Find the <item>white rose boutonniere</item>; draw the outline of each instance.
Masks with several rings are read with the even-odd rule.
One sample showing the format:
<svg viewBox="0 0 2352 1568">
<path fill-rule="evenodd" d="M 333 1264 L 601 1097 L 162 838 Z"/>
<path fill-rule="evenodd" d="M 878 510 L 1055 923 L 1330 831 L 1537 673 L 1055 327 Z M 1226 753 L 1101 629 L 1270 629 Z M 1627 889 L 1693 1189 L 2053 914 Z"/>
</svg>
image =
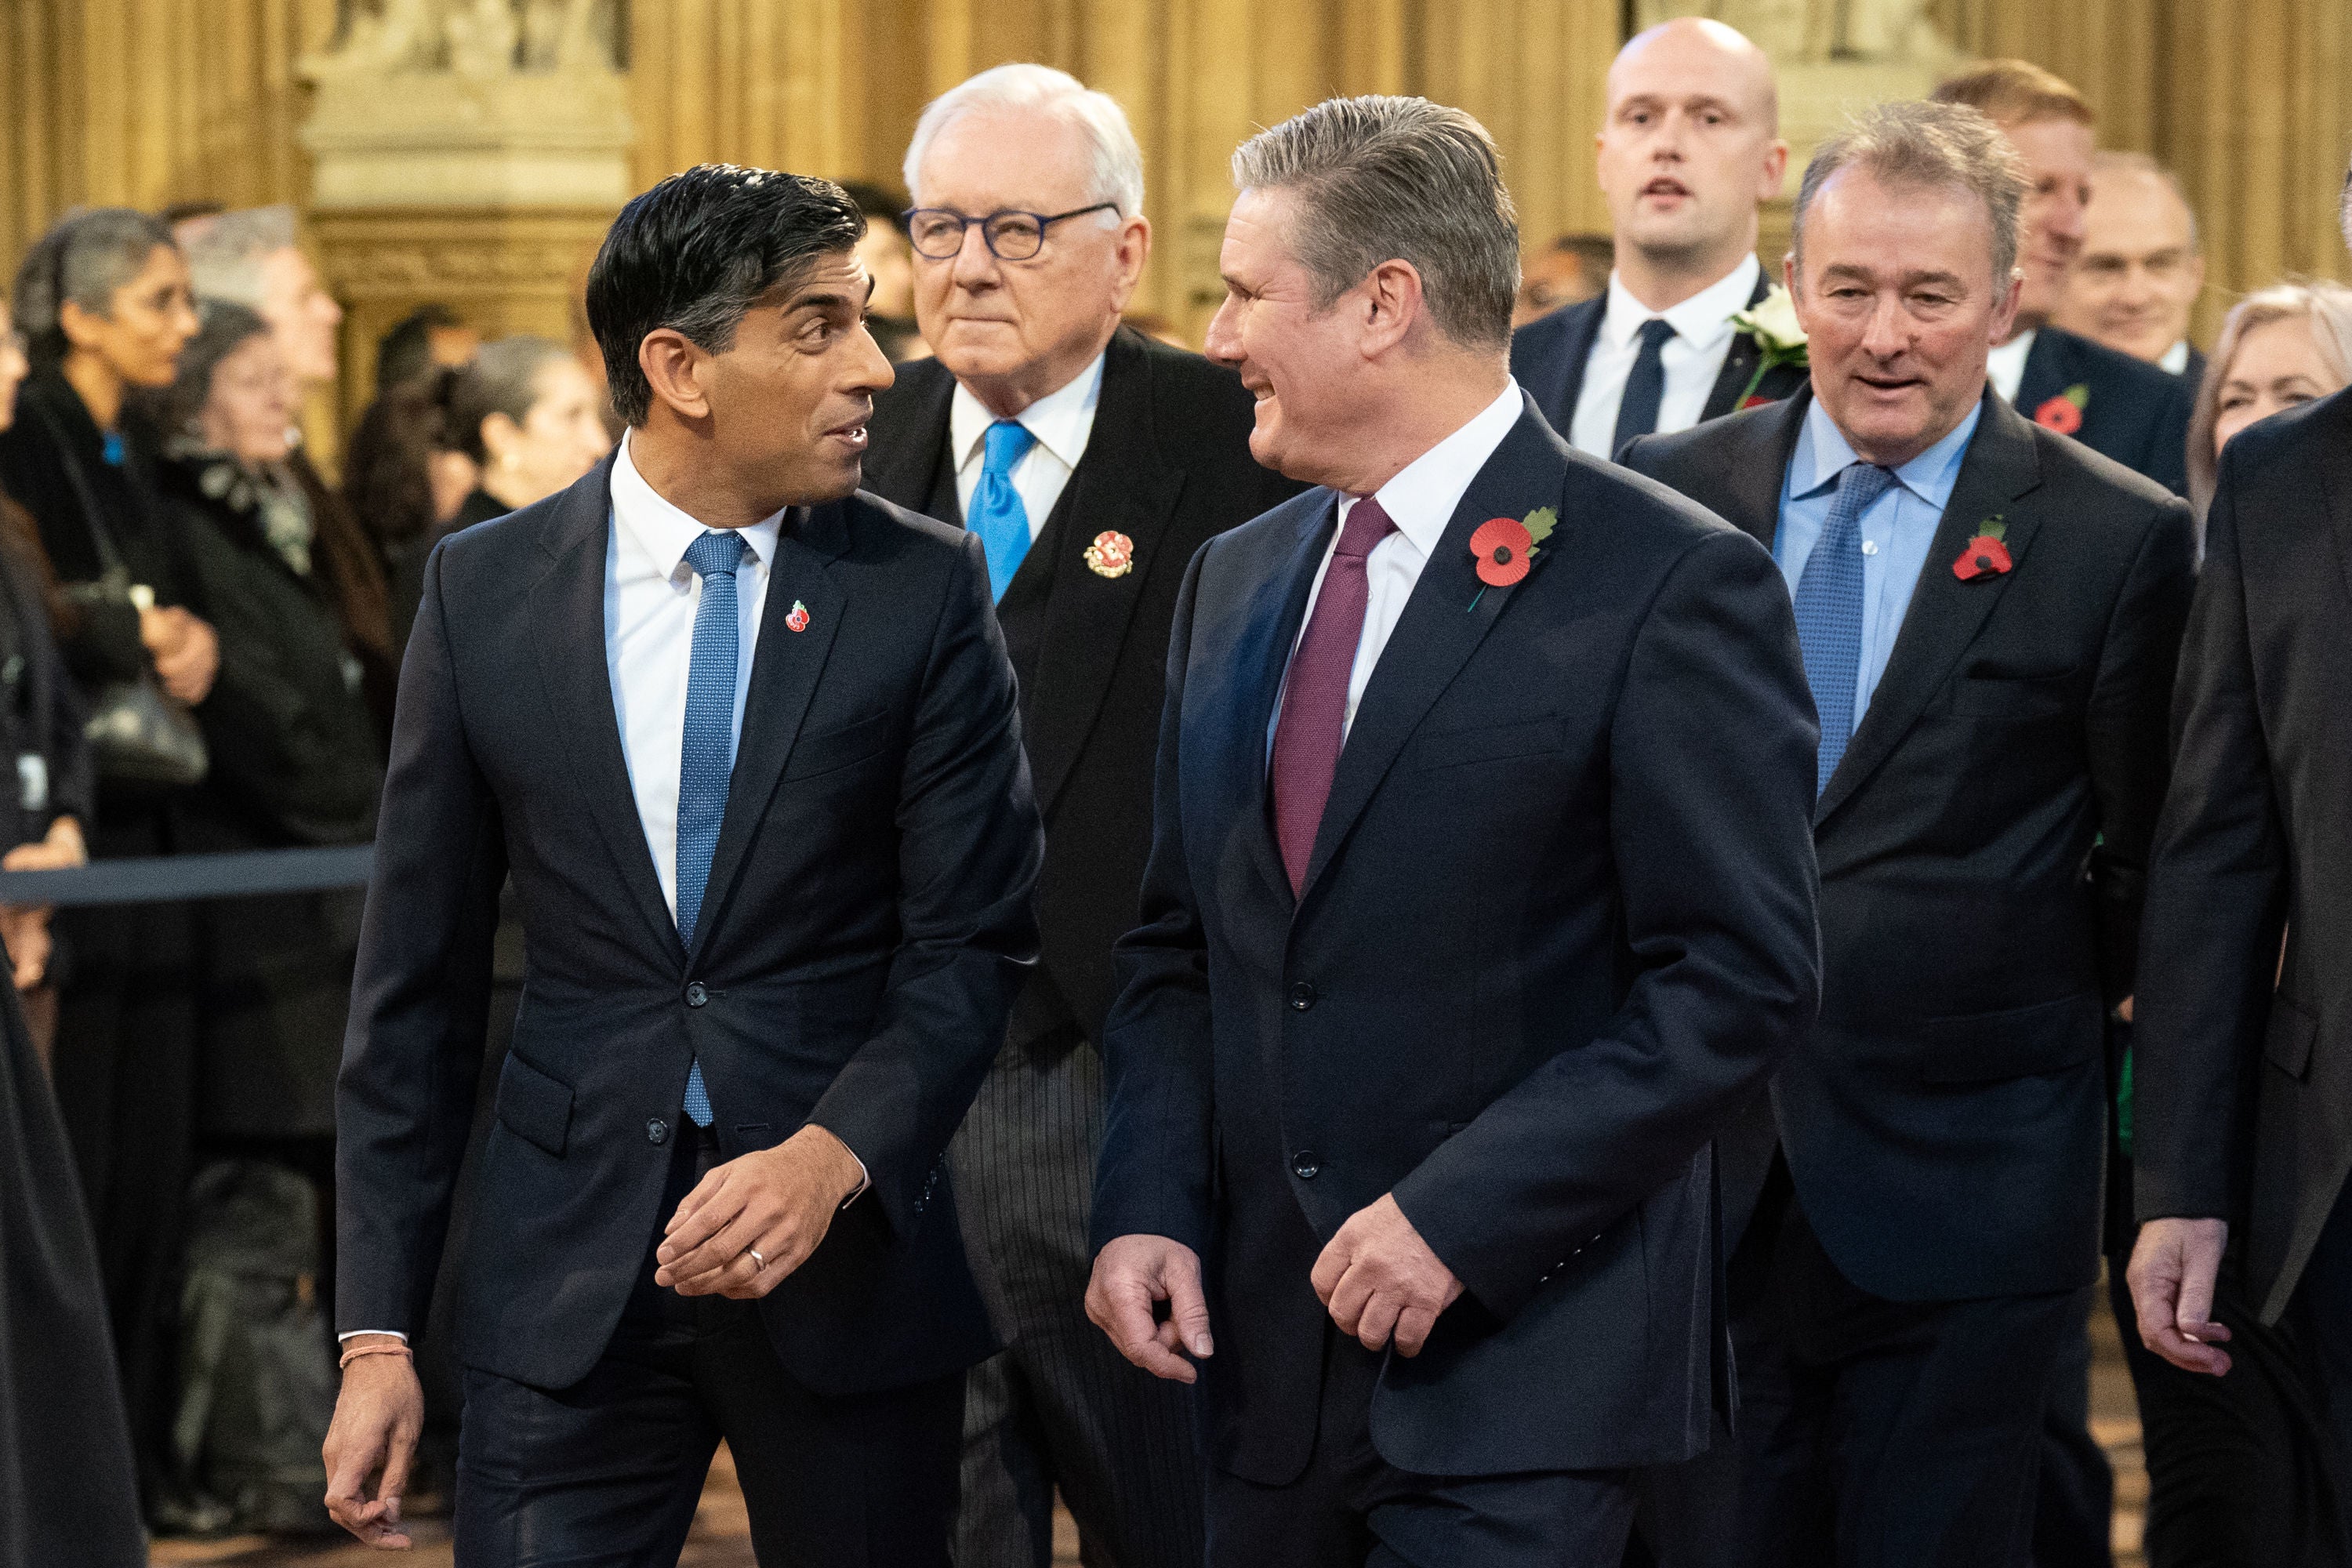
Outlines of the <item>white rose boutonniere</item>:
<svg viewBox="0 0 2352 1568">
<path fill-rule="evenodd" d="M 1773 284 L 1763 300 L 1749 309 L 1732 314 L 1730 321 L 1737 330 L 1751 337 L 1759 352 L 1758 367 L 1735 406 L 1741 409 L 1754 405 L 1756 390 L 1767 374 L 1780 365 L 1808 366 L 1807 336 L 1799 321 L 1790 294 L 1784 286 Z"/>
</svg>

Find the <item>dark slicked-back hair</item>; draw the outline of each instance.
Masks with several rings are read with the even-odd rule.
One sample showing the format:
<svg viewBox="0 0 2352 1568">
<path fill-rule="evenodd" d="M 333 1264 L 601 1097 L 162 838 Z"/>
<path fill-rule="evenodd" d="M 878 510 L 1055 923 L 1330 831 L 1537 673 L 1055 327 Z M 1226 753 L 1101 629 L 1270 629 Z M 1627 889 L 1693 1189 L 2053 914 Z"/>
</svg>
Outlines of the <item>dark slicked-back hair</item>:
<svg viewBox="0 0 2352 1568">
<path fill-rule="evenodd" d="M 649 413 L 653 395 L 637 360 L 646 335 L 667 327 L 714 354 L 728 350 L 746 312 L 765 294 L 810 269 L 818 258 L 853 249 L 864 234 L 865 216 L 843 188 L 827 181 L 731 164 L 703 164 L 671 176 L 628 203 L 610 227 L 587 279 L 585 307 L 604 363 L 612 405 L 628 426 L 642 426 Z"/>
</svg>

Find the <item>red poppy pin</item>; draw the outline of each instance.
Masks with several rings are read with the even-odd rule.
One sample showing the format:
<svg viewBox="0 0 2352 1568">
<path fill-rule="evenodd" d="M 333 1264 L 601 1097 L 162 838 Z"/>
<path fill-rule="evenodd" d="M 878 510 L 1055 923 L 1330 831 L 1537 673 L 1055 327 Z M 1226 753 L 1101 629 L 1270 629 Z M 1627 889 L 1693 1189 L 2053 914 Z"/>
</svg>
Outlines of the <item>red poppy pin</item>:
<svg viewBox="0 0 2352 1568">
<path fill-rule="evenodd" d="M 796 599 L 785 619 L 786 628 L 794 633 L 803 632 L 810 624 L 811 616 L 804 603 Z"/>
<path fill-rule="evenodd" d="M 2038 425 L 2062 435 L 2073 436 L 2080 430 L 2089 395 L 2089 388 L 2084 384 L 2075 384 L 2036 407 L 2032 417 Z"/>
<path fill-rule="evenodd" d="M 2006 525 L 2002 518 L 1997 515 L 1985 521 L 1952 564 L 1952 571 L 1960 581 L 1967 582 L 1981 577 L 2005 575 L 2012 569 L 2013 562 L 2005 543 Z"/>
<path fill-rule="evenodd" d="M 1132 540 L 1122 532 L 1107 530 L 1097 535 L 1083 552 L 1083 559 L 1091 571 L 1102 577 L 1115 579 L 1128 574 L 1132 569 L 1134 558 L 1134 544 Z"/>
<path fill-rule="evenodd" d="M 1534 557 L 1557 524 L 1557 513 L 1552 508 L 1538 508 L 1521 521 L 1505 517 L 1491 518 L 1478 526 L 1470 538 L 1470 549 L 1476 561 L 1476 573 L 1481 583 L 1489 587 L 1508 587 L 1522 581 L 1531 569 Z"/>
<path fill-rule="evenodd" d="M 1750 395 L 1744 399 L 1739 405 L 1739 411 L 1744 411 L 1770 405 L 1774 399 L 1759 395 Z"/>
</svg>

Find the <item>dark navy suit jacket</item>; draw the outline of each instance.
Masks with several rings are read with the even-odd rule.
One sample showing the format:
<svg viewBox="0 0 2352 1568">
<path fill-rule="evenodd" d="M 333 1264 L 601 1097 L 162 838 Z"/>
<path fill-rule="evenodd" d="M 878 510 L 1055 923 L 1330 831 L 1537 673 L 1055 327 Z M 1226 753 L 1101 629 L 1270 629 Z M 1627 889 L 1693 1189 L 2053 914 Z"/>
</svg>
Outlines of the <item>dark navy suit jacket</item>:
<svg viewBox="0 0 2352 1568">
<path fill-rule="evenodd" d="M 1389 1192 L 1468 1292 L 1444 1313 L 1418 1358 L 1390 1357 L 1370 1417 L 1383 1458 L 1420 1473 L 1481 1475 L 1675 1461 L 1704 1448 L 1724 1381 L 1709 1138 L 1811 1021 L 1817 981 L 1810 807 L 1816 733 L 1787 594 L 1766 551 L 1664 489 L 1566 448 L 1532 403 L 1466 491 L 1369 681 L 1340 758 L 1301 899 L 1294 899 L 1267 818 L 1267 726 L 1337 508 L 1317 489 L 1206 544 L 1193 560 L 1176 609 L 1141 926 L 1120 942 L 1121 994 L 1108 1031 L 1111 1106 L 1097 1188 L 1096 1241 L 1142 1232 L 1175 1237 L 1203 1256 L 1217 1351 L 1203 1368 L 1213 1461 L 1256 1482 L 1282 1485 L 1300 1474 L 1316 1436 L 1326 1318 L 1308 1279 L 1318 1250 L 1348 1217 Z M 1467 540 L 1478 522 L 1554 507 L 1560 521 L 1522 584 L 1482 590 Z"/>
<path fill-rule="evenodd" d="M 526 976 L 459 1274 L 459 1352 L 466 1363 L 530 1385 L 561 1389 L 588 1373 L 611 1335 L 656 1234 L 690 1061 L 702 1062 L 725 1158 L 775 1145 L 811 1121 L 835 1131 L 866 1164 L 872 1187 L 840 1214 L 812 1258 L 761 1304 L 784 1366 L 821 1393 L 876 1390 L 941 1375 L 982 1357 L 992 1340 L 965 1262 L 941 1156 L 1000 1045 L 1011 996 L 1036 947 L 1030 900 L 1042 839 L 979 541 L 866 495 L 788 514 L 772 564 L 736 764 L 693 949 L 682 947 L 641 828 L 614 712 L 604 626 L 610 460 L 565 492 L 448 539 L 434 552 L 404 666 L 339 1094 L 340 1327 L 414 1331 L 423 1326 L 475 1096 L 499 886 L 511 869 L 527 932 Z"/>
<path fill-rule="evenodd" d="M 1779 1134 L 1804 1214 L 1837 1268 L 1864 1290 L 1897 1301 L 2062 1291 L 2090 1284 L 2097 1272 L 2105 1105 L 2104 1013 L 2131 992 L 2148 845 L 2167 778 L 2165 721 L 2192 578 L 2187 504 L 2070 440 L 2033 426 L 1990 392 L 1880 685 L 1812 813 L 1820 856 L 1823 996 L 1819 1027 L 1774 1079 Z M 1622 460 L 1707 505 L 1768 545 L 1776 538 L 1783 479 L 1811 401 L 1811 394 L 1687 432 L 1631 442 Z M 1756 1203 L 1773 1153 L 1773 1119 L 1761 1107 L 1722 1142 L 1730 1247 Z M 1994 517 L 2003 521 L 2012 571 L 1963 582 L 1952 570 L 1968 541 Z"/>
<path fill-rule="evenodd" d="M 2027 358 L 2015 407 L 2029 418 L 2074 387 L 2084 389 L 2080 427 L 2072 434 L 2084 446 L 2182 496 L 2187 491 L 2186 437 L 2199 383 L 2196 376 L 2179 375 L 2063 329 L 2043 327 L 2037 333 Z"/>
</svg>

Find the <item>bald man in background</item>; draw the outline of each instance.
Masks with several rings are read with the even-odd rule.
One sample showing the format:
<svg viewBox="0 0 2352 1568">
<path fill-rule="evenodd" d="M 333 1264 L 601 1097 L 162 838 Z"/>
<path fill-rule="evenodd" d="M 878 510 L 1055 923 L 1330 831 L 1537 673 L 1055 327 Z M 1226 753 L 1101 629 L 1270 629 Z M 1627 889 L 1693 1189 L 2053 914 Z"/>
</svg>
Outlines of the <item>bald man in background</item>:
<svg viewBox="0 0 2352 1568">
<path fill-rule="evenodd" d="M 2174 174 L 2144 153 L 2104 151 L 2094 158 L 2090 200 L 2084 210 L 2083 250 L 2070 272 L 2055 324 L 2110 348 L 2158 365 L 2195 389 L 2201 378 L 2205 358 L 2188 340 L 2190 317 L 2205 284 L 2205 268 L 2196 217 Z"/>
<path fill-rule="evenodd" d="M 1608 113 L 1597 138 L 1599 180 L 1612 208 L 1615 265 L 1604 292 L 1519 327 L 1511 344 L 1511 371 L 1555 428 L 1580 450 L 1607 459 L 1638 435 L 1679 431 L 1758 399 L 1778 400 L 1805 384 L 1801 366 L 1777 366 L 1758 375 L 1762 351 L 1730 318 L 1766 298 L 1771 279 L 1756 258 L 1759 205 L 1780 193 L 1789 152 L 1778 132 L 1778 89 L 1768 57 L 1738 31 L 1711 19 L 1680 18 L 1647 29 L 1624 46 L 1608 73 Z"/>
</svg>

